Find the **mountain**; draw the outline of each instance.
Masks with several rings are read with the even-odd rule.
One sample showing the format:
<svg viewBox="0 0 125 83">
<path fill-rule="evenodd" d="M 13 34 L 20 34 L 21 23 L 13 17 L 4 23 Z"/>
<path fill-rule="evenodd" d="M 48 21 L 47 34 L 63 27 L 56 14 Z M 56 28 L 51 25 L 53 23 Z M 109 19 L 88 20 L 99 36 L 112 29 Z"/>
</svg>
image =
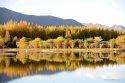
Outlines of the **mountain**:
<svg viewBox="0 0 125 83">
<path fill-rule="evenodd" d="M 115 29 L 122 31 L 125 31 L 125 26 L 119 25 L 113 25 L 112 28 Z"/>
<path fill-rule="evenodd" d="M 18 21 L 23 20 L 27 21 L 31 23 L 45 26 L 58 26 L 62 25 L 69 26 L 82 26 L 82 24 L 81 23 L 76 21 L 77 20 L 69 19 L 64 19 L 52 16 L 39 16 L 31 15 L 27 15 L 13 11 L 5 8 L 0 8 L 0 24 L 1 24 L 5 23 L 10 20 L 14 20 Z"/>
<path fill-rule="evenodd" d="M 83 25 L 88 26 L 95 26 L 99 28 L 104 28 L 117 30 L 124 32 L 125 32 L 125 26 L 119 25 L 114 25 L 110 27 L 110 26 L 103 25 L 101 24 L 97 24 L 87 23 L 83 23 Z"/>
<path fill-rule="evenodd" d="M 99 24 L 87 23 L 83 23 L 83 25 L 88 26 L 96 26 L 98 28 L 112 28 L 110 27 L 105 25 Z"/>
</svg>

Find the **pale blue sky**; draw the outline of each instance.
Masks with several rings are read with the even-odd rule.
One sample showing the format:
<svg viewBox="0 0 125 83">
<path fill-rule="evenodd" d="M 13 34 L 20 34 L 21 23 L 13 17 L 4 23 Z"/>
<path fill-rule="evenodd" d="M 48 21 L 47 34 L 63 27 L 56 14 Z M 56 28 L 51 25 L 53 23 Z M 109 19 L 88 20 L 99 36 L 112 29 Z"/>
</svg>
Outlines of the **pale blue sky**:
<svg viewBox="0 0 125 83">
<path fill-rule="evenodd" d="M 107 25 L 111 25 L 110 26 L 115 24 L 118 25 L 124 25 L 125 27 L 125 0 L 0 0 L 0 7 L 4 7 L 12 10 L 26 14 L 35 15 L 51 15 L 59 17 L 66 19 L 71 19 L 71 18 L 76 20 L 82 23 L 98 23 Z"/>
</svg>

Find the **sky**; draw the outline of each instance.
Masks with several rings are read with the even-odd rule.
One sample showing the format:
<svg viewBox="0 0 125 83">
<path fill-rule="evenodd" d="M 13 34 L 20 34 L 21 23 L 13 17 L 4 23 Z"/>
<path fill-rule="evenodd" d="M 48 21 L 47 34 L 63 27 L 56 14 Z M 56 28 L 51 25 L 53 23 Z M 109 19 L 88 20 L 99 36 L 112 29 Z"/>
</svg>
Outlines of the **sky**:
<svg viewBox="0 0 125 83">
<path fill-rule="evenodd" d="M 10 9 L 24 14 L 35 15 L 50 15 L 66 19 L 74 19 L 82 23 L 88 23 L 101 24 L 110 26 L 115 25 L 124 25 L 125 27 L 125 0 L 0 0 L 0 7 L 4 7 Z"/>
</svg>

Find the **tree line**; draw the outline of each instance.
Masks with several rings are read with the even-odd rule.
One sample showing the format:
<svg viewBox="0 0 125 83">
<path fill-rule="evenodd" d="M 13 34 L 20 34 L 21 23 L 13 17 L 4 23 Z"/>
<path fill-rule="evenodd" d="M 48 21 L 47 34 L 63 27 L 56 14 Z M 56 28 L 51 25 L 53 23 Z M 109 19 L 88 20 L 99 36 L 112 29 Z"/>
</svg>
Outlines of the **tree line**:
<svg viewBox="0 0 125 83">
<path fill-rule="evenodd" d="M 77 48 L 81 49 L 82 48 L 86 49 L 97 48 L 122 48 L 120 47 L 124 48 L 123 47 L 125 48 L 125 35 L 120 35 L 122 36 L 117 36 L 119 37 L 111 39 L 108 41 L 102 41 L 104 40 L 100 37 L 96 37 L 92 38 L 92 37 L 84 39 L 85 40 L 81 39 L 73 39 L 75 40 L 71 39 L 67 39 L 62 37 L 57 37 L 59 38 L 53 39 L 43 40 L 39 38 L 35 38 L 34 40 L 30 40 L 29 38 L 23 37 L 17 42 L 16 43 L 17 47 L 20 48 L 42 48 L 46 49 L 48 48 L 53 49 L 57 49 L 62 48 L 60 49 L 70 48 L 72 49 Z"/>
<path fill-rule="evenodd" d="M 40 38 L 36 38 L 33 40 L 29 40 L 29 38 L 24 37 L 22 38 L 16 43 L 18 48 L 52 48 L 50 49 L 55 48 L 73 48 L 71 49 L 76 48 L 95 48 L 93 47 L 97 48 L 101 46 L 102 45 L 96 43 L 99 42 L 103 40 L 101 37 L 87 38 L 83 40 L 81 39 L 73 39 L 75 40 L 70 39 L 66 39 L 62 37 L 59 37 L 55 39 L 41 40 Z"/>
<path fill-rule="evenodd" d="M 125 33 L 115 30 L 111 29 L 107 29 L 101 28 L 94 26 L 50 26 L 44 27 L 39 25 L 35 25 L 31 23 L 24 21 L 19 21 L 21 22 L 12 21 L 12 20 L 2 25 L 0 25 L 0 47 L 16 47 L 16 41 L 18 41 L 23 37 L 30 38 L 28 39 L 32 40 L 36 38 L 41 38 L 39 39 L 46 41 L 50 41 L 47 39 L 55 39 L 59 37 L 64 37 L 62 38 L 69 40 L 67 39 L 76 40 L 80 39 L 83 40 L 89 38 L 101 37 L 104 41 L 110 40 L 110 39 L 118 37 L 118 36 L 123 34 Z"/>
</svg>

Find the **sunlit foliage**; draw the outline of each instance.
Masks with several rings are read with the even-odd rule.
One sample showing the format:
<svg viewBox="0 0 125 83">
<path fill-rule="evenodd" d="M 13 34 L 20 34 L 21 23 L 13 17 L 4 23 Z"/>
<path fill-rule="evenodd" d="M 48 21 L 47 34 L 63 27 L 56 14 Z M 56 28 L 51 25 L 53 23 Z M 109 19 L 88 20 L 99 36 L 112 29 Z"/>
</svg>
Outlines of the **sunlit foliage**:
<svg viewBox="0 0 125 83">
<path fill-rule="evenodd" d="M 75 44 L 76 43 L 77 43 L 79 48 L 83 47 L 87 48 L 94 47 L 101 47 L 103 46 L 92 45 L 91 43 L 93 42 L 106 41 L 121 35 L 125 33 L 116 30 L 97 27 L 95 26 L 50 26 L 44 27 L 39 25 L 35 25 L 25 21 L 22 21 L 18 22 L 10 20 L 10 21 L 2 25 L 0 25 L 0 36 L 4 39 L 4 43 L 6 47 L 10 47 L 11 45 L 15 46 L 16 45 L 15 40 L 17 41 L 21 38 L 23 37 L 30 38 L 32 40 L 36 38 L 39 38 L 44 41 L 39 43 L 43 46 L 39 46 L 47 48 L 49 47 L 53 48 L 58 47 L 58 48 L 63 47 L 70 47 L 74 48 Z M 63 40 L 63 44 L 58 45 L 60 41 L 56 41 L 52 40 L 51 41 L 48 39 L 55 39 L 59 37 L 62 37 L 68 40 Z M 48 41 L 48 45 L 42 44 L 42 43 L 47 40 Z M 80 43 L 82 39 L 83 40 L 85 40 L 83 46 L 83 43 Z M 53 42 L 54 42 L 53 46 L 51 46 Z M 66 43 L 70 43 L 68 44 L 66 46 Z M 88 46 L 89 43 L 89 45 L 91 44 L 91 46 Z M 35 42 L 30 42 L 32 43 L 36 42 L 34 41 Z M 78 41 L 79 39 L 80 39 L 80 41 Z M 30 46 L 33 47 L 35 46 Z M 50 44 L 51 42 L 51 45 Z"/>
</svg>

